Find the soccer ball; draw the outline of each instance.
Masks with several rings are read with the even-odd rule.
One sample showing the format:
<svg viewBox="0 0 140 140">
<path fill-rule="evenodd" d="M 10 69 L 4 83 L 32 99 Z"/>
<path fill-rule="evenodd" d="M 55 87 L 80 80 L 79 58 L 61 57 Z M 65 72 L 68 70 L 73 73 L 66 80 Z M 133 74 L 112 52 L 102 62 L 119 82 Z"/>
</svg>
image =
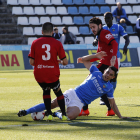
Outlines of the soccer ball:
<svg viewBox="0 0 140 140">
<path fill-rule="evenodd" d="M 43 111 L 41 112 L 37 112 L 31 113 L 31 116 L 34 121 L 38 121 L 43 120 L 45 116 L 45 112 Z"/>
</svg>

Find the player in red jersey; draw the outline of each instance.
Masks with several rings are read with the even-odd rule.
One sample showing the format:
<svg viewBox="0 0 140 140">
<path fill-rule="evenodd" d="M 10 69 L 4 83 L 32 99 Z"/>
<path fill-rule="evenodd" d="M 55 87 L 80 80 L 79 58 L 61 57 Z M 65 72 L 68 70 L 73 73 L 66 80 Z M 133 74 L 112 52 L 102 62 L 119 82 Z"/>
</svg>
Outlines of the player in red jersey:
<svg viewBox="0 0 140 140">
<path fill-rule="evenodd" d="M 64 97 L 60 88 L 59 76 L 60 76 L 59 64 L 58 61 L 59 62 L 64 65 L 67 65 L 68 63 L 63 47 L 60 41 L 57 40 L 52 37 L 53 31 L 53 24 L 49 22 L 47 22 L 42 25 L 42 31 L 43 37 L 40 38 L 33 41 L 29 55 L 28 55 L 30 59 L 29 61 L 32 66 L 34 66 L 34 76 L 36 80 L 41 87 L 43 91 L 43 98 L 46 109 L 48 113 L 48 120 L 52 120 L 51 101 L 50 91 L 52 88 L 54 92 L 57 97 L 57 100 L 60 108 L 62 112 L 63 116 L 62 120 L 66 120 L 67 119 L 65 110 L 65 106 Z M 59 61 L 57 60 L 57 56 L 59 56 L 60 60 Z"/>
<path fill-rule="evenodd" d="M 98 63 L 97 67 L 102 73 L 104 73 L 104 70 L 108 68 L 110 66 L 115 66 L 118 70 L 117 53 L 118 48 L 118 44 L 115 40 L 113 36 L 110 32 L 110 31 L 103 29 L 102 28 L 102 22 L 99 18 L 95 17 L 91 18 L 89 22 L 89 26 L 91 29 L 94 35 L 97 36 L 98 34 L 98 47 L 97 52 L 104 51 L 107 53 L 107 56 L 100 60 L 99 65 Z M 115 114 L 111 108 L 108 100 L 106 95 L 104 95 L 103 94 L 102 99 L 105 103 L 108 108 L 108 113 L 107 111 L 106 115 L 109 116 L 115 115 Z M 78 115 L 80 116 L 85 115 L 89 115 L 88 106 L 89 105 L 85 106 L 84 106 L 80 114 Z M 94 60 L 95 59 L 91 60 L 91 62 L 95 61 L 98 59 Z M 116 81 L 116 77 L 115 79 L 112 80 L 115 81 Z"/>
</svg>

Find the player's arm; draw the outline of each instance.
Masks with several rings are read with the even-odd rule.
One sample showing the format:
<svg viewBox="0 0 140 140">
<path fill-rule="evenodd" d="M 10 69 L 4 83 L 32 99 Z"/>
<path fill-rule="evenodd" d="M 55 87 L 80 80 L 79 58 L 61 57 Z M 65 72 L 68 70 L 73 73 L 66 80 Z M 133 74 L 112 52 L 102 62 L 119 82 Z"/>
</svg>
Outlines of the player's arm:
<svg viewBox="0 0 140 140">
<path fill-rule="evenodd" d="M 30 65 L 34 66 L 35 64 L 34 60 L 35 59 L 31 58 L 29 60 Z"/>
<path fill-rule="evenodd" d="M 109 99 L 108 97 L 109 102 L 111 106 L 111 107 L 117 116 L 122 119 L 126 118 L 128 117 L 125 117 L 121 116 L 121 115 L 117 106 L 115 102 L 114 98 Z"/>
<path fill-rule="evenodd" d="M 125 54 L 126 56 L 127 52 L 127 48 L 130 42 L 129 37 L 130 36 L 126 35 L 123 37 L 125 40 L 125 44 L 123 50 L 123 54 Z"/>
<path fill-rule="evenodd" d="M 100 52 L 95 54 L 83 56 L 83 57 L 77 59 L 77 63 L 83 63 L 88 70 L 89 70 L 92 64 L 90 61 L 90 60 L 95 58 L 100 59 L 105 56 L 106 56 L 106 52 L 102 51 Z"/>
<path fill-rule="evenodd" d="M 68 63 L 68 61 L 66 57 L 64 59 L 60 60 L 57 61 L 63 65 L 67 65 Z"/>
</svg>

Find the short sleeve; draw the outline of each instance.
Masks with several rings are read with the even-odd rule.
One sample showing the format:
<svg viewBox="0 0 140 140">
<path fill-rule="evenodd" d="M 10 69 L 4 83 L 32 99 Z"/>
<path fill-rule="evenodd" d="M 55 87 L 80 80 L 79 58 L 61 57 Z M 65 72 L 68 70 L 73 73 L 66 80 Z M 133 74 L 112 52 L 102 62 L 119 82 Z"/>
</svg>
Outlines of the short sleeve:
<svg viewBox="0 0 140 140">
<path fill-rule="evenodd" d="M 62 59 L 66 58 L 65 52 L 62 44 L 61 43 L 60 41 L 59 46 L 58 55 L 61 60 L 64 60 Z"/>
<path fill-rule="evenodd" d="M 112 88 L 107 94 L 107 98 L 112 99 L 114 98 L 113 93 L 114 93 L 114 89 Z"/>
<path fill-rule="evenodd" d="M 28 57 L 34 59 L 35 59 L 35 43 L 33 42 L 31 46 L 30 53 L 29 51 Z"/>
<path fill-rule="evenodd" d="M 91 74 L 92 73 L 96 71 L 100 71 L 99 70 L 96 66 L 92 65 L 91 66 L 89 70 Z"/>
<path fill-rule="evenodd" d="M 127 34 L 124 28 L 120 25 L 118 25 L 119 27 L 119 34 L 122 36 L 128 35 Z"/>
</svg>

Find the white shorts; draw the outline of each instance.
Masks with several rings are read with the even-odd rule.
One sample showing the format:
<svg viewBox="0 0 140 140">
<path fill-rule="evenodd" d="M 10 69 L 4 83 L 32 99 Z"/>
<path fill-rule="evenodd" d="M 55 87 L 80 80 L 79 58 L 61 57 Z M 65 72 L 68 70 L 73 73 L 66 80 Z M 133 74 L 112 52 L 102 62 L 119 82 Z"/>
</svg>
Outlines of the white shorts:
<svg viewBox="0 0 140 140">
<path fill-rule="evenodd" d="M 70 90 L 66 90 L 64 93 L 65 105 L 68 107 L 66 108 L 71 107 L 75 106 L 78 107 L 81 112 L 81 108 L 82 109 L 84 105 L 81 101 L 76 94 L 77 93 L 73 90 L 75 89 L 68 89 Z"/>
</svg>

